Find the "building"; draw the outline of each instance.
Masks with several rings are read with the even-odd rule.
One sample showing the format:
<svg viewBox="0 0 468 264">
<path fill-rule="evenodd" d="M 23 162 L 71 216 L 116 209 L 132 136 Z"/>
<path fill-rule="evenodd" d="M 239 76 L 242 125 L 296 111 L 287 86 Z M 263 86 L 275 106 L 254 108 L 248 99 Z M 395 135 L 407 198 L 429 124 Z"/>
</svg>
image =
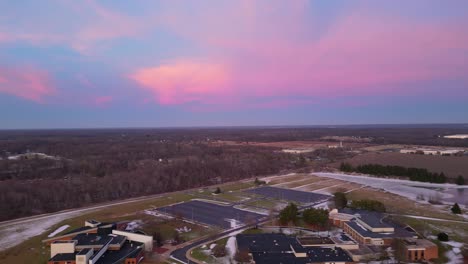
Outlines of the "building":
<svg viewBox="0 0 468 264">
<path fill-rule="evenodd" d="M 443 156 L 452 155 L 456 155 L 460 153 L 464 153 L 466 151 L 463 149 L 449 149 L 429 148 L 411 148 L 409 149 L 402 149 L 401 148 L 400 153 L 407 154 L 415 154 L 434 155 L 445 155 Z"/>
<path fill-rule="evenodd" d="M 437 245 L 428 240 L 422 239 L 404 239 L 403 242 L 404 246 L 404 250 L 403 254 L 404 258 L 408 261 L 416 261 L 429 260 L 438 258 L 438 249 Z"/>
<path fill-rule="evenodd" d="M 368 245 L 383 246 L 391 245 L 394 238 L 417 238 L 416 234 L 402 227 L 390 222 L 385 219 L 385 215 L 377 212 L 371 212 L 363 210 L 352 210 L 347 208 L 338 212 L 336 209 L 331 212 L 329 216 L 332 222 L 343 229 L 347 234 L 360 244 Z"/>
<path fill-rule="evenodd" d="M 453 139 L 468 139 L 468 134 L 456 134 L 454 135 L 448 135 L 444 136 L 444 138 Z"/>
<path fill-rule="evenodd" d="M 346 251 L 341 248 L 336 246 L 332 240 L 328 238 L 311 237 L 300 239 L 282 234 L 240 234 L 236 236 L 236 241 L 238 250 L 248 252 L 255 264 L 288 264 L 331 263 L 339 264 L 354 263 L 352 259 Z M 301 241 L 306 244 L 302 246 Z"/>
<path fill-rule="evenodd" d="M 47 264 L 138 264 L 143 260 L 145 251 L 152 251 L 152 237 L 141 234 L 137 234 L 130 232 L 126 232 L 115 230 L 118 224 L 103 224 L 95 220 L 85 221 L 85 227 L 70 232 L 64 235 L 54 238 L 45 240 L 42 242 L 49 244 L 51 248 L 51 257 Z"/>
</svg>

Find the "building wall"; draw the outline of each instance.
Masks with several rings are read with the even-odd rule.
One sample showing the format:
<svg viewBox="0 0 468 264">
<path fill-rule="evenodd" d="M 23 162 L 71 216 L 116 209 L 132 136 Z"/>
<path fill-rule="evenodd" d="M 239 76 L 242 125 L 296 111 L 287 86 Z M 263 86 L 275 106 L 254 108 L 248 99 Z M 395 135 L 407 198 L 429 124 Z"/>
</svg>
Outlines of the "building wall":
<svg viewBox="0 0 468 264">
<path fill-rule="evenodd" d="M 74 261 L 48 261 L 48 264 L 76 264 L 76 262 Z"/>
<path fill-rule="evenodd" d="M 125 260 L 125 264 L 137 264 L 141 262 L 144 258 L 144 251 L 142 251 L 134 258 L 128 258 Z"/>
<path fill-rule="evenodd" d="M 52 258 L 56 255 L 62 253 L 74 253 L 75 251 L 75 241 L 70 241 L 70 243 L 60 243 L 52 244 L 51 247 L 51 258 Z"/>
<path fill-rule="evenodd" d="M 406 249 L 405 253 L 407 260 L 411 261 L 428 260 L 438 258 L 438 250 L 437 246 L 432 246 L 432 247 L 417 249 L 413 250 L 409 249 Z"/>
<path fill-rule="evenodd" d="M 144 243 L 145 251 L 150 252 L 153 250 L 153 237 L 129 232 L 114 230 L 113 229 L 112 233 L 118 235 L 119 235 L 127 237 L 128 240 L 133 241 Z"/>
<path fill-rule="evenodd" d="M 94 252 L 94 250 L 90 250 L 86 255 L 77 255 L 76 258 L 76 264 L 87 264 L 89 263 L 89 259 L 93 256 Z"/>
<path fill-rule="evenodd" d="M 344 222 L 343 229 L 348 235 L 349 235 L 356 241 L 361 244 L 370 244 L 370 239 L 367 239 L 367 240 L 359 234 L 359 233 L 355 231 L 345 223 Z"/>
</svg>

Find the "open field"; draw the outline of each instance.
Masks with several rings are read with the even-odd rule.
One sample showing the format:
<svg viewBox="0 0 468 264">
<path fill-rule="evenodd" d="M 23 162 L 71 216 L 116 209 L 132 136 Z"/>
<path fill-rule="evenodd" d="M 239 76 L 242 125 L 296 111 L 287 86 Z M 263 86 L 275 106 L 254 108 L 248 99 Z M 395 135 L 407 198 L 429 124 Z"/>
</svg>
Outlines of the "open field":
<svg viewBox="0 0 468 264">
<path fill-rule="evenodd" d="M 303 175 L 302 177 L 297 179 L 298 180 L 286 181 L 282 183 L 273 185 L 273 186 L 277 187 L 288 188 L 294 188 L 310 184 L 319 182 L 323 180 L 323 178 L 312 176 L 314 175 Z"/>
<path fill-rule="evenodd" d="M 355 156 L 352 158 L 345 161 L 354 166 L 365 164 L 371 164 L 390 165 L 407 167 L 424 168 L 428 169 L 429 171 L 438 173 L 442 172 L 449 177 L 454 178 L 461 175 L 468 179 L 468 156 L 457 157 L 455 156 L 421 155 L 413 154 L 405 154 L 399 153 L 388 152 L 384 153 L 367 153 Z M 341 164 L 340 163 L 333 164 L 337 167 Z"/>
</svg>

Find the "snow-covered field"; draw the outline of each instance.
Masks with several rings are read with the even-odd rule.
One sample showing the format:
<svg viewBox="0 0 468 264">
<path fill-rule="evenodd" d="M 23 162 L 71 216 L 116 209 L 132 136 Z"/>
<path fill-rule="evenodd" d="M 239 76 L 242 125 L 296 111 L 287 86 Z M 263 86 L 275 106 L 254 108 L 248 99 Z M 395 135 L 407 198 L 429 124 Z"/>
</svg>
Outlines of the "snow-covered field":
<svg viewBox="0 0 468 264">
<path fill-rule="evenodd" d="M 78 213 L 70 215 L 59 215 L 51 217 L 41 218 L 29 221 L 25 221 L 10 225 L 0 225 L 0 250 L 2 250 L 13 247 L 30 238 L 39 235 L 48 231 L 54 225 L 62 221 L 78 214 Z"/>
<path fill-rule="evenodd" d="M 359 175 L 354 175 L 335 173 L 318 173 L 313 173 L 313 175 L 347 181 L 387 191 L 419 202 L 422 196 L 426 200 L 427 200 L 436 198 L 442 202 L 448 204 L 453 204 L 453 200 L 457 198 L 451 193 L 455 189 L 468 193 L 468 186 L 460 186 L 453 184 L 443 184 L 419 182 L 413 181 L 394 179 L 381 178 Z M 455 201 L 468 206 L 465 201 L 461 200 L 459 201 Z"/>
</svg>

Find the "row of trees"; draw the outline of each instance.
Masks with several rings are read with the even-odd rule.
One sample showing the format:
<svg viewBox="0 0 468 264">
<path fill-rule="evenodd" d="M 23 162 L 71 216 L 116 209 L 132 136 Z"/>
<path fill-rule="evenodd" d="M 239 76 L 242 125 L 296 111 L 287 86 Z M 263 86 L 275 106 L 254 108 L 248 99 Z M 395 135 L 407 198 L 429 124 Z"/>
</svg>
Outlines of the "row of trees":
<svg viewBox="0 0 468 264">
<path fill-rule="evenodd" d="M 386 211 L 386 209 L 383 203 L 379 201 L 366 199 L 362 199 L 364 200 L 353 200 L 349 206 L 351 208 L 355 209 L 359 209 L 371 211 L 384 212 Z"/>
<path fill-rule="evenodd" d="M 386 211 L 385 205 L 381 202 L 376 200 L 365 199 L 359 200 L 352 200 L 350 204 L 348 204 L 348 200 L 345 193 L 341 192 L 337 192 L 335 193 L 334 194 L 334 203 L 336 208 L 338 209 L 342 209 L 347 207 L 355 209 L 359 209 L 371 211 L 384 212 Z"/>
<path fill-rule="evenodd" d="M 281 210 L 279 216 L 279 220 L 280 224 L 284 225 L 289 224 L 294 224 L 294 225 L 298 224 L 298 221 L 302 219 L 306 224 L 322 227 L 326 226 L 328 222 L 328 218 L 329 214 L 328 210 L 320 208 L 312 208 L 306 209 L 302 212 L 302 216 L 300 218 L 297 204 L 291 203 Z"/>
<path fill-rule="evenodd" d="M 443 172 L 437 173 L 430 172 L 426 169 L 420 168 L 409 168 L 398 166 L 387 166 L 376 164 L 369 164 L 361 165 L 354 167 L 348 163 L 342 163 L 340 166 L 340 170 L 347 172 L 356 172 L 373 175 L 380 177 L 385 176 L 394 176 L 403 177 L 407 178 L 412 181 L 428 182 L 435 183 L 445 183 L 447 180 L 447 178 Z"/>
</svg>

